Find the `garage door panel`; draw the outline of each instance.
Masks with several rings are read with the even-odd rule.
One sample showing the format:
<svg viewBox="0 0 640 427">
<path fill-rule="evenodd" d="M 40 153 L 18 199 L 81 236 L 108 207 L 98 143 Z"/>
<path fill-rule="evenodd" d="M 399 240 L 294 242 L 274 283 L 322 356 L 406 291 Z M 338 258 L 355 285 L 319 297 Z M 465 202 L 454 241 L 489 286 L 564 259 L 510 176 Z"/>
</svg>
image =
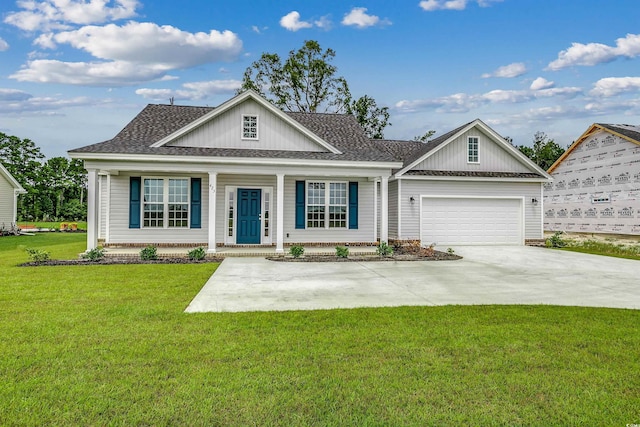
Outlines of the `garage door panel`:
<svg viewBox="0 0 640 427">
<path fill-rule="evenodd" d="M 520 199 L 482 198 L 439 198 L 423 197 L 422 202 L 422 226 L 421 239 L 424 244 L 436 243 L 440 245 L 493 244 L 522 244 L 522 203 Z"/>
</svg>

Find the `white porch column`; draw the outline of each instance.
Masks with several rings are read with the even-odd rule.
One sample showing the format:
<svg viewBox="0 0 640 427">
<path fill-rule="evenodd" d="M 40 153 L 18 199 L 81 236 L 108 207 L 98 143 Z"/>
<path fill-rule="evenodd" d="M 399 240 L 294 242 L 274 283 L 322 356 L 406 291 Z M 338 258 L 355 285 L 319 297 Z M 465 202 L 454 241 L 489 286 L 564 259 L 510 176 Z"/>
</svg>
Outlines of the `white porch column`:
<svg viewBox="0 0 640 427">
<path fill-rule="evenodd" d="M 381 195 L 381 212 L 380 219 L 381 217 L 380 232 L 380 242 L 388 243 L 388 181 L 389 177 L 385 176 L 382 176 L 381 179 L 380 191 Z"/>
<path fill-rule="evenodd" d="M 88 169 L 88 176 L 87 185 L 88 189 L 87 202 L 87 251 L 97 248 L 97 238 L 99 226 L 98 221 L 98 203 L 99 197 L 98 190 L 99 192 L 98 183 L 98 171 L 95 169 Z"/>
<path fill-rule="evenodd" d="M 276 174 L 277 179 L 276 210 L 277 214 L 276 219 L 276 253 L 283 253 L 284 251 L 283 245 L 284 233 L 284 174 Z"/>
<path fill-rule="evenodd" d="M 208 253 L 216 253 L 216 209 L 217 187 L 217 172 L 209 172 L 209 191 L 208 214 Z"/>
</svg>

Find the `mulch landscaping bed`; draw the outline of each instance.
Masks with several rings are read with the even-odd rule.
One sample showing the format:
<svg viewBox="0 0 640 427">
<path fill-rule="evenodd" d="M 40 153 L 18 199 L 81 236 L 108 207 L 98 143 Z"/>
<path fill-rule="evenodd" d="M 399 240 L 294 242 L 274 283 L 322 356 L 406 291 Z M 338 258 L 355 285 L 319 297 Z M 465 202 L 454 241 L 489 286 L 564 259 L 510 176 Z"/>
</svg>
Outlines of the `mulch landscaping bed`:
<svg viewBox="0 0 640 427">
<path fill-rule="evenodd" d="M 446 261 L 463 259 L 459 255 L 433 250 L 431 250 L 426 253 L 404 253 L 400 251 L 388 256 L 369 255 L 365 256 L 354 255 L 347 258 L 340 258 L 334 255 L 304 255 L 298 258 L 294 258 L 290 256 L 270 257 L 266 258 L 271 261 L 288 262 L 346 262 L 387 261 Z"/>
</svg>

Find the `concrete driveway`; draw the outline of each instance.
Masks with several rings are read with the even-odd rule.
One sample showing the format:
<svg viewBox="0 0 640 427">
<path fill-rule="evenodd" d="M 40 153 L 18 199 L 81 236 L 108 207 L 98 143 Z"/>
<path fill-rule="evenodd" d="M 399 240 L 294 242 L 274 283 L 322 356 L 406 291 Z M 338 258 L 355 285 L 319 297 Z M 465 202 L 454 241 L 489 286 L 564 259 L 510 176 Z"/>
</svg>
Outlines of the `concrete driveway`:
<svg viewBox="0 0 640 427">
<path fill-rule="evenodd" d="M 297 263 L 269 261 L 261 258 L 226 258 L 187 308 L 185 312 L 226 312 L 298 310 L 417 305 L 482 304 L 541 304 L 625 308 L 640 309 L 640 262 L 637 261 L 522 246 L 506 247 L 458 247 L 453 249 L 465 259 L 453 261 Z"/>
</svg>

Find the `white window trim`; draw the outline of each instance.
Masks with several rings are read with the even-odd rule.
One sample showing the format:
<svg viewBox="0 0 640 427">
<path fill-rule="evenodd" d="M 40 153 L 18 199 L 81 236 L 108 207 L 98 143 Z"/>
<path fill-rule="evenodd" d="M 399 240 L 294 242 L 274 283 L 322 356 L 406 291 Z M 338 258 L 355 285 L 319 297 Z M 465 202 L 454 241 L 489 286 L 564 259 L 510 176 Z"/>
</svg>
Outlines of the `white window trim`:
<svg viewBox="0 0 640 427">
<path fill-rule="evenodd" d="M 469 135 L 467 138 L 466 151 L 467 163 L 470 164 L 479 164 L 480 162 L 480 138 L 479 136 Z M 475 138 L 477 142 L 477 159 L 476 161 L 472 161 L 470 160 L 469 151 L 469 145 L 471 141 L 472 138 Z"/>
<path fill-rule="evenodd" d="M 267 186 L 264 187 L 248 185 L 227 185 L 225 188 L 225 198 L 224 243 L 230 245 L 235 245 L 236 243 L 238 217 L 237 200 L 237 191 L 239 188 L 254 189 L 261 189 L 261 210 L 260 214 L 261 218 L 261 239 L 260 244 L 267 245 L 272 244 L 275 229 L 274 214 L 275 209 L 273 195 L 273 186 Z M 268 238 L 264 236 L 265 228 L 264 214 L 265 212 L 265 194 L 269 193 L 270 207 L 270 230 Z M 229 210 L 233 206 L 233 221 L 232 236 L 228 236 L 228 226 Z M 232 206 L 229 199 L 230 193 L 234 193 L 233 202 Z"/>
<path fill-rule="evenodd" d="M 191 229 L 191 178 L 182 176 L 141 176 L 141 194 L 140 221 L 140 229 L 145 229 L 156 230 L 160 229 L 183 230 Z M 144 226 L 144 207 L 146 203 L 144 200 L 144 185 L 145 179 L 159 179 L 163 180 L 163 227 L 158 227 Z M 169 179 L 176 179 L 187 180 L 187 201 L 186 203 L 188 207 L 187 216 L 187 227 L 169 227 Z"/>
<path fill-rule="evenodd" d="M 349 229 L 349 181 L 323 180 L 317 180 L 311 179 L 305 181 L 305 229 L 312 230 L 345 230 Z M 308 221 L 307 217 L 308 209 L 308 183 L 325 183 L 325 227 L 308 227 Z M 331 206 L 330 201 L 330 184 L 341 183 L 346 184 L 346 218 L 345 227 L 329 227 L 329 207 Z"/>
<path fill-rule="evenodd" d="M 243 140 L 254 141 L 258 141 L 259 139 L 259 134 L 260 122 L 259 115 L 257 114 L 243 114 L 241 120 L 241 139 Z M 256 119 L 256 137 L 254 138 L 249 137 L 245 137 L 244 132 L 244 122 L 246 117 L 255 117 Z"/>
</svg>

